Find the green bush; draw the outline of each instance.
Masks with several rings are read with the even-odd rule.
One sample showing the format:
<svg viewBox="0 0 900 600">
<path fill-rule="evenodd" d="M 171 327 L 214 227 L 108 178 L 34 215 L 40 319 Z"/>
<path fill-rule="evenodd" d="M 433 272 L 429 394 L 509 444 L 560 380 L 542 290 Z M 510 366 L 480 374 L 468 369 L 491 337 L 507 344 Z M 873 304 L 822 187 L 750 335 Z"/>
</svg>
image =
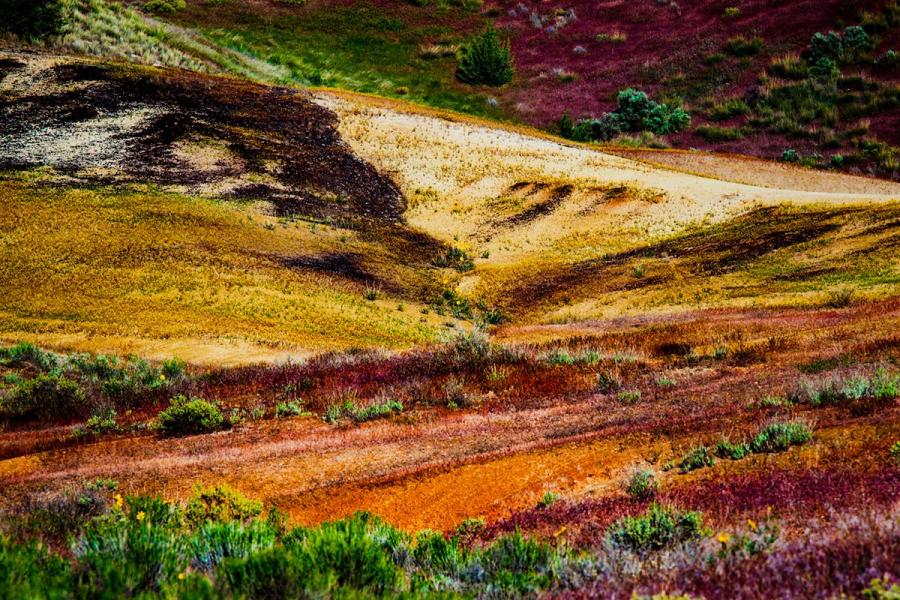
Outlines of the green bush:
<svg viewBox="0 0 900 600">
<path fill-rule="evenodd" d="M 685 455 L 681 459 L 679 466 L 681 473 L 686 473 L 703 467 L 712 466 L 715 462 L 713 455 L 708 447 L 702 445 L 692 449 Z"/>
<path fill-rule="evenodd" d="M 26 38 L 36 39 L 60 33 L 64 25 L 64 13 L 61 0 L 0 0 L 0 30 L 7 31 Z"/>
<path fill-rule="evenodd" d="M 644 515 L 624 517 L 613 524 L 607 532 L 607 539 L 614 546 L 640 553 L 655 551 L 674 545 L 703 537 L 707 533 L 703 525 L 702 513 L 690 511 L 683 512 L 654 503 Z"/>
<path fill-rule="evenodd" d="M 814 64 L 821 59 L 826 58 L 836 62 L 840 59 L 844 52 L 843 41 L 838 33 L 831 31 L 826 34 L 819 32 L 813 34 L 808 47 L 807 54 L 809 63 Z"/>
<path fill-rule="evenodd" d="M 90 412 L 90 404 L 82 390 L 77 383 L 57 375 L 40 374 L 31 380 L 27 380 L 17 386 L 7 397 L 0 399 L 0 418 L 15 420 L 39 419 L 44 420 L 65 420 L 80 416 L 84 416 Z"/>
<path fill-rule="evenodd" d="M 250 500 L 226 484 L 222 484 L 211 487 L 197 487 L 189 501 L 185 514 L 188 523 L 197 526 L 207 523 L 227 523 L 235 521 L 246 522 L 260 515 L 262 511 L 262 502 Z"/>
<path fill-rule="evenodd" d="M 201 398 L 188 398 L 183 395 L 178 395 L 172 399 L 169 408 L 161 412 L 158 417 L 159 425 L 163 432 L 170 435 L 186 435 L 211 432 L 229 427 L 228 423 L 224 418 L 218 406 Z"/>
<path fill-rule="evenodd" d="M 189 542 L 192 566 L 203 571 L 210 572 L 225 559 L 233 558 L 242 559 L 269 549 L 276 545 L 277 531 L 268 522 L 256 521 L 245 523 L 234 520 L 224 522 L 207 522 L 195 530 Z"/>
<path fill-rule="evenodd" d="M 59 599 L 70 597 L 71 570 L 68 561 L 48 551 L 46 547 L 36 543 L 17 544 L 0 534 L 0 597 L 11 600 L 28 598 Z"/>
<path fill-rule="evenodd" d="M 786 422 L 774 422 L 765 426 L 755 435 L 750 444 L 750 449 L 755 453 L 771 453 L 783 451 L 794 445 L 801 445 L 811 439 L 812 434 L 807 424 L 800 421 L 788 421 Z"/>
<path fill-rule="evenodd" d="M 460 81 L 473 85 L 501 86 L 511 81 L 514 74 L 514 65 L 509 43 L 501 41 L 497 30 L 490 25 L 481 33 L 477 35 L 460 48 L 456 76 Z"/>
<path fill-rule="evenodd" d="M 843 40 L 844 53 L 850 58 L 854 59 L 869 52 L 874 49 L 875 45 L 872 40 L 863 27 L 859 26 L 851 26 L 844 29 Z"/>
<path fill-rule="evenodd" d="M 73 546 L 73 554 L 79 563 L 78 597 L 122 598 L 135 596 L 141 593 L 160 591 L 188 567 L 185 538 L 173 529 L 155 523 L 145 516 L 138 518 L 119 516 L 91 522 L 83 535 Z"/>
<path fill-rule="evenodd" d="M 147 0 L 144 4 L 144 9 L 151 12 L 159 14 L 171 14 L 186 8 L 186 0 Z"/>
<path fill-rule="evenodd" d="M 897 441 L 891 446 L 890 453 L 895 462 L 900 462 L 900 441 Z"/>
<path fill-rule="evenodd" d="M 799 155 L 793 148 L 789 148 L 784 150 L 780 159 L 784 162 L 799 162 Z"/>
<path fill-rule="evenodd" d="M 640 501 L 647 500 L 654 497 L 658 490 L 658 482 L 653 471 L 649 469 L 638 469 L 633 472 L 628 480 L 626 487 L 626 492 L 633 498 Z"/>
<path fill-rule="evenodd" d="M 607 141 L 623 133 L 651 132 L 657 135 L 665 135 L 679 132 L 689 126 L 691 119 L 689 114 L 681 107 L 658 103 L 649 98 L 645 92 L 630 88 L 619 91 L 617 110 L 607 113 L 598 119 L 588 119 L 573 123 L 567 114 L 556 124 L 562 136 L 579 141 Z"/>
<path fill-rule="evenodd" d="M 91 433 L 97 435 L 116 431 L 118 427 L 116 420 L 116 412 L 111 409 L 92 415 L 86 422 L 83 429 L 83 433 Z"/>
</svg>

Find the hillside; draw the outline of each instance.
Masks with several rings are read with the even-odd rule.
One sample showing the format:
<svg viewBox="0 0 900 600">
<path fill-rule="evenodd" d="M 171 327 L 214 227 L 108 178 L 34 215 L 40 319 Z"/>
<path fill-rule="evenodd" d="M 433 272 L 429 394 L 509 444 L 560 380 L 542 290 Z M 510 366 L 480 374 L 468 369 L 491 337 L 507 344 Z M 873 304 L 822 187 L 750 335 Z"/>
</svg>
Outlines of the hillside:
<svg viewBox="0 0 900 600">
<path fill-rule="evenodd" d="M 900 183 L 743 156 L 577 143 L 538 129 L 355 91 L 298 87 L 286 64 L 220 44 L 227 31 L 192 29 L 200 17 L 264 30 L 276 42 L 302 15 L 326 15 L 322 4 L 191 3 L 165 20 L 94 0 L 109 30 L 88 14 L 59 41 L 0 49 L 0 598 L 519 598 L 890 598 L 900 587 Z M 432 13 L 477 28 L 479 18 L 466 8 L 382 4 L 365 9 L 373 20 L 394 9 L 429 24 Z"/>
<path fill-rule="evenodd" d="M 386 96 L 552 129 L 565 112 L 577 119 L 596 117 L 615 108 L 617 92 L 626 88 L 640 88 L 662 102 L 686 106 L 692 119 L 687 131 L 665 135 L 627 134 L 611 140 L 616 144 L 711 149 L 779 159 L 788 148 L 800 163 L 825 169 L 897 177 L 899 63 L 895 57 L 900 45 L 900 8 L 893 0 L 876 0 L 853 3 L 767 0 L 602 2 L 598 5 L 579 1 L 526 3 L 511 0 L 478 2 L 310 0 L 304 3 L 189 0 L 184 9 L 153 13 L 138 3 L 118 3 L 105 0 L 69 0 L 75 15 L 70 31 L 55 44 L 60 48 L 214 72 L 229 72 L 261 81 L 334 87 Z M 510 41 L 517 76 L 502 88 L 466 85 L 455 79 L 456 51 L 486 23 L 494 23 Z M 850 27 L 863 28 L 861 47 L 835 58 L 827 73 L 816 71 L 809 54 L 812 36 L 834 31 L 841 35 Z"/>
<path fill-rule="evenodd" d="M 11 124 L 0 139 L 6 222 L 16 233 L 5 247 L 4 334 L 9 340 L 30 333 L 44 343 L 76 348 L 234 361 L 244 351 L 248 360 L 354 346 L 406 347 L 439 337 L 446 316 L 472 321 L 487 313 L 517 323 L 537 323 L 711 306 L 816 305 L 838 288 L 852 286 L 860 297 L 882 298 L 896 290 L 895 249 L 898 185 L 847 178 L 848 193 L 782 190 L 699 177 L 483 124 L 453 120 L 364 97 L 318 93 L 312 95 L 187 74 L 32 55 L 6 55 L 3 111 Z M 755 246 L 734 245 L 742 237 L 759 240 Z"/>
</svg>

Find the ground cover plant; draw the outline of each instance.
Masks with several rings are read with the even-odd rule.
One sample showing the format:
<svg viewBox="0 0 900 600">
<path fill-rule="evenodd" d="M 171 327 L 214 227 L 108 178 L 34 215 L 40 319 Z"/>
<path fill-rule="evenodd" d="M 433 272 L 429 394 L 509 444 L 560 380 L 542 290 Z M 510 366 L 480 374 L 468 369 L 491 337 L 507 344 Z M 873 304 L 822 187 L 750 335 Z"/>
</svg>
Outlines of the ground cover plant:
<svg viewBox="0 0 900 600">
<path fill-rule="evenodd" d="M 513 533 L 476 541 L 468 536 L 468 525 L 446 534 L 423 530 L 412 536 L 365 512 L 312 527 L 288 526 L 276 508 L 267 510 L 227 487 L 196 489 L 187 506 L 148 496 L 121 496 L 112 484 L 89 483 L 85 488 L 97 494 L 100 510 L 73 518 L 69 541 L 54 540 L 50 547 L 35 542 L 47 534 L 19 529 L 17 534 L 0 536 L 1 591 L 7 596 L 73 597 L 138 594 L 144 597 L 302 597 L 319 594 L 389 596 L 401 595 L 459 597 L 485 593 L 519 595 L 551 590 L 557 593 L 573 593 L 572 585 L 588 585 L 593 593 L 620 593 L 630 586 L 639 591 L 657 589 L 645 581 L 662 575 L 690 590 L 718 597 L 729 589 L 728 578 L 743 578 L 748 569 L 788 567 L 793 560 L 816 556 L 816 567 L 834 568 L 851 548 L 838 546 L 822 556 L 815 553 L 834 539 L 835 532 L 813 527 L 798 542 L 808 545 L 805 555 L 793 543 L 783 541 L 775 524 L 750 522 L 748 526 L 715 535 L 704 527 L 702 514 L 651 504 L 645 513 L 621 518 L 609 526 L 606 542 L 599 546 L 579 549 Z M 890 553 L 897 550 L 896 523 L 868 515 L 842 518 L 835 527 L 859 541 L 891 540 L 875 554 L 857 557 L 857 567 L 843 566 L 844 583 L 830 589 L 869 595 L 892 583 L 889 576 L 866 581 L 867 570 L 890 565 Z M 613 583 L 611 576 L 624 576 L 621 560 L 637 561 L 639 578 Z M 681 565 L 674 573 L 660 565 L 661 555 Z M 70 552 L 71 560 L 63 559 L 62 551 Z"/>
</svg>

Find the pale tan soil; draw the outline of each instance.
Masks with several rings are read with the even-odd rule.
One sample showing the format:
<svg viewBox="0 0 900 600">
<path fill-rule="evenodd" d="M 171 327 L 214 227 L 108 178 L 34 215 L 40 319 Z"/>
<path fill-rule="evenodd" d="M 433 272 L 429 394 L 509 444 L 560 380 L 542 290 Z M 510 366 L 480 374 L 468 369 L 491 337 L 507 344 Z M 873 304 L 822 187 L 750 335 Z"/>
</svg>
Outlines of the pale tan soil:
<svg viewBox="0 0 900 600">
<path fill-rule="evenodd" d="M 695 151 L 639 149 L 616 147 L 603 147 L 603 151 L 623 157 L 702 176 L 763 187 L 833 193 L 881 193 L 900 198 L 900 182 L 891 181 L 837 172 L 831 172 L 808 168 L 746 156 Z"/>
</svg>

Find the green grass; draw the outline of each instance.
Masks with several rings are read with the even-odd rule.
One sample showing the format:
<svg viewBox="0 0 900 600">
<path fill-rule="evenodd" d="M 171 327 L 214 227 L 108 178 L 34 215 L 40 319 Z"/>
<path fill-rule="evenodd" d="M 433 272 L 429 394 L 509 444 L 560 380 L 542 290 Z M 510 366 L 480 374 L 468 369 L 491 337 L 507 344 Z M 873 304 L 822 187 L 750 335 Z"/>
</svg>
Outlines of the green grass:
<svg viewBox="0 0 900 600">
<path fill-rule="evenodd" d="M 487 104 L 487 95 L 454 80 L 456 58 L 451 55 L 430 54 L 422 49 L 439 42 L 449 45 L 458 44 L 468 36 L 442 25 L 440 19 L 429 15 L 436 9 L 408 7 L 396 11 L 362 3 L 349 6 L 317 6 L 295 7 L 267 12 L 250 5 L 234 2 L 227 2 L 217 8 L 194 5 L 172 17 L 176 22 L 197 29 L 215 43 L 260 60 L 285 71 L 283 82 L 307 85 L 337 87 L 360 92 L 403 98 L 429 105 L 489 117 L 502 117 L 502 111 Z M 469 13 L 461 8 L 444 8 L 437 11 L 453 16 L 448 21 L 464 20 Z M 477 28 L 479 19 L 471 17 L 473 28 Z"/>
</svg>

